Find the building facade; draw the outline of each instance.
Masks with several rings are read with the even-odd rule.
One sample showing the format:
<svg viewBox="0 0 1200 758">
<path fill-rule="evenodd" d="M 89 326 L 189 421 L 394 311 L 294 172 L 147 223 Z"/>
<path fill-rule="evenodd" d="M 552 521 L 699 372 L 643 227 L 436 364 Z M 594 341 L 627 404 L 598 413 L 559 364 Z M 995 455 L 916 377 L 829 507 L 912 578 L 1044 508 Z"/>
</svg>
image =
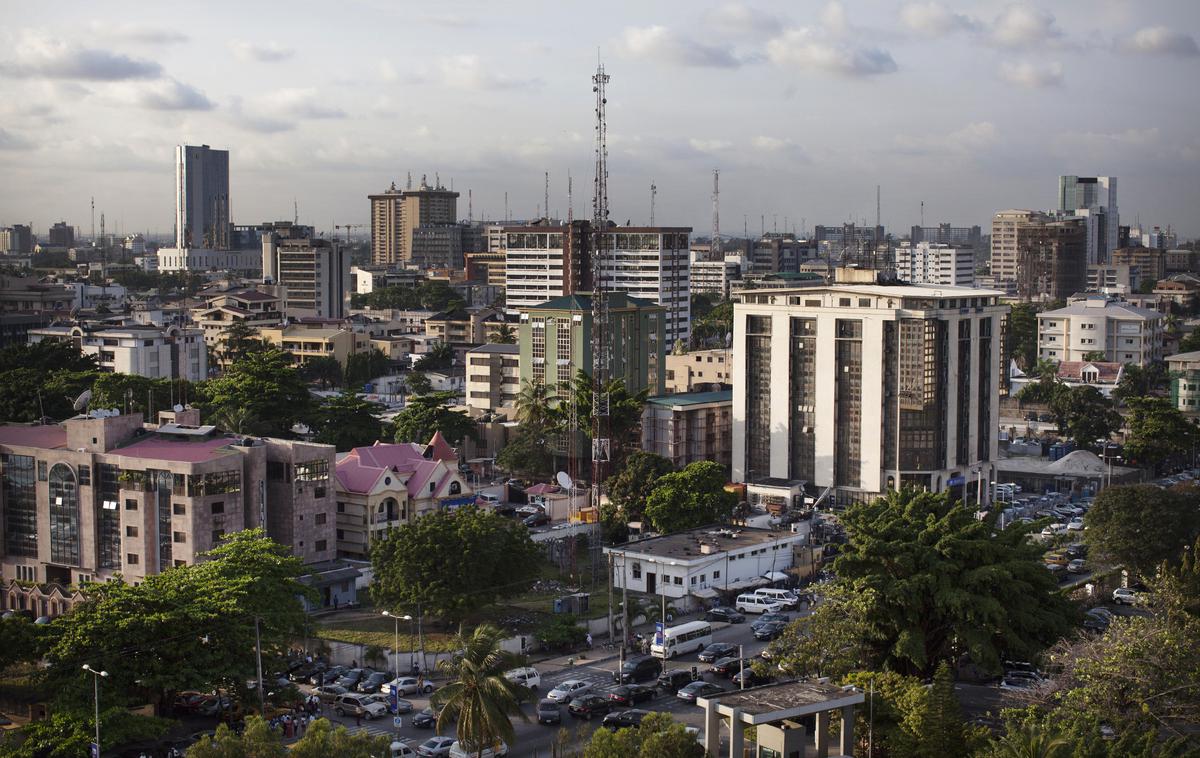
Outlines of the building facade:
<svg viewBox="0 0 1200 758">
<path fill-rule="evenodd" d="M 1168 356 L 1166 360 L 1171 379 L 1171 401 L 1180 412 L 1193 415 L 1200 414 L 1200 352 L 1188 352 Z"/>
<path fill-rule="evenodd" d="M 1160 250 L 1138 247 L 1117 248 L 1110 257 L 1113 265 L 1126 265 L 1138 268 L 1142 281 L 1147 280 L 1157 281 L 1165 276 L 1167 271 L 1166 254 Z"/>
<path fill-rule="evenodd" d="M 163 327 L 139 324 L 120 326 L 94 326 L 76 324 L 71 326 L 52 326 L 29 330 L 29 342 L 34 343 L 49 339 L 71 341 L 79 347 L 83 355 L 95 356 L 102 371 L 142 376 L 153 379 L 184 379 L 194 382 L 208 378 L 207 349 L 203 332 L 200 328 Z"/>
<path fill-rule="evenodd" d="M 1087 259 L 1088 264 L 1109 263 L 1111 253 L 1118 248 L 1119 220 L 1117 197 L 1117 177 L 1108 177 L 1059 176 L 1058 209 L 1060 214 L 1085 219 Z"/>
<path fill-rule="evenodd" d="M 511 312 L 541 304 L 555 298 L 580 292 L 590 292 L 592 288 L 591 227 L 587 220 L 572 222 L 571 227 L 540 225 L 503 227 L 504 279 L 506 308 Z"/>
<path fill-rule="evenodd" d="M 601 267 L 602 287 L 611 292 L 618 292 L 663 306 L 666 313 L 666 338 L 670 346 L 681 340 L 686 345 L 690 337 L 690 276 L 689 227 L 615 227 L 599 237 L 604 250 L 603 263 Z"/>
<path fill-rule="evenodd" d="M 1118 264 L 1097 264 L 1087 266 L 1087 291 L 1100 293 L 1124 295 L 1137 292 L 1142 282 L 1141 270 L 1136 265 Z"/>
<path fill-rule="evenodd" d="M 732 386 L 732 351 L 728 349 L 710 349 L 698 350 L 677 354 L 673 352 L 668 354 L 665 359 L 666 371 L 665 387 L 668 394 L 706 391 Z"/>
<path fill-rule="evenodd" d="M 262 264 L 264 280 L 271 280 L 282 288 L 282 310 L 288 318 L 312 317 L 338 319 L 345 317 L 350 277 L 349 256 L 337 241 L 315 238 L 310 231 L 306 236 L 282 236 L 276 232 L 264 232 L 262 238 Z"/>
<path fill-rule="evenodd" d="M 316 323 L 300 323 L 259 329 L 263 340 L 288 352 L 296 365 L 302 365 L 315 357 L 334 357 L 345 368 L 350 355 L 370 350 L 372 346 L 369 334 L 320 322 Z"/>
<path fill-rule="evenodd" d="M 456 223 L 456 203 L 459 193 L 449 190 L 437 183 L 431 187 L 423 176 L 418 189 L 398 190 L 394 183 L 383 193 L 369 196 L 371 208 L 372 262 L 381 265 L 403 265 L 415 263 L 413 256 L 413 233 L 419 227 L 440 226 Z M 459 237 L 459 253 L 461 257 L 461 237 Z"/>
<path fill-rule="evenodd" d="M 729 469 L 732 458 L 732 389 L 710 392 L 682 393 L 648 398 L 642 417 L 642 450 L 659 455 L 672 461 L 677 469 L 698 461 L 714 461 Z"/>
<path fill-rule="evenodd" d="M 974 249 L 947 244 L 922 241 L 918 242 L 901 242 L 896 249 L 896 272 L 899 280 L 915 284 L 942 286 L 974 287 L 975 282 L 974 273 Z"/>
<path fill-rule="evenodd" d="M 1074 362 L 1086 361 L 1090 353 L 1103 353 L 1105 362 L 1132 363 L 1143 366 L 1163 359 L 1163 314 L 1140 308 L 1100 295 L 1091 295 L 1073 302 L 1064 308 L 1038 313 L 1038 359 Z"/>
<path fill-rule="evenodd" d="M 806 483 L 810 489 L 828 490 L 836 502 L 851 502 L 879 495 L 902 484 L 963 495 L 987 477 L 998 450 L 994 430 L 999 417 L 999 388 L 1002 378 L 1002 322 L 1008 307 L 999 303 L 1000 292 L 965 288 L 844 284 L 793 290 L 770 290 L 743 293 L 734 308 L 733 480 L 750 483 Z"/>
<path fill-rule="evenodd" d="M 710 293 L 718 295 L 722 299 L 729 299 L 732 283 L 741 279 L 744 257 L 739 255 L 726 255 L 722 261 L 710 261 L 697 259 L 702 255 L 693 250 L 690 271 L 690 292 L 695 293 Z"/>
<path fill-rule="evenodd" d="M 520 347 L 515 344 L 488 344 L 466 351 L 466 402 L 468 406 L 485 410 L 515 407 L 516 399 L 520 391 Z"/>
<path fill-rule="evenodd" d="M 231 219 L 230 210 L 229 151 L 215 150 L 206 145 L 178 145 L 176 149 L 176 194 L 175 249 L 200 248 L 215 250 L 228 250 L 230 246 Z"/>
</svg>

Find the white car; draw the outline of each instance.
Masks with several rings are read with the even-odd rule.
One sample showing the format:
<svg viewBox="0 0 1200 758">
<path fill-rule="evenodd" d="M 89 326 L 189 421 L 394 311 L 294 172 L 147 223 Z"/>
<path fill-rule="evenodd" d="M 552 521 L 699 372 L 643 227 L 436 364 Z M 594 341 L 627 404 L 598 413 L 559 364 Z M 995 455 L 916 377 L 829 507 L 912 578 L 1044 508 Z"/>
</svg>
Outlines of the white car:
<svg viewBox="0 0 1200 758">
<path fill-rule="evenodd" d="M 418 758 L 418 753 L 408 744 L 400 740 L 395 740 L 390 745 L 390 758 Z"/>
<path fill-rule="evenodd" d="M 406 695 L 422 693 L 426 694 L 431 693 L 434 689 L 433 685 L 427 681 L 420 681 L 415 677 L 397 677 L 397 678 L 383 684 L 380 689 L 381 694 L 391 694 L 394 690 L 400 695 Z"/>
<path fill-rule="evenodd" d="M 454 741 L 448 753 L 449 758 L 499 758 L 507 755 L 508 748 L 505 742 L 501 740 L 495 748 L 486 748 L 481 751 L 467 751 L 458 741 Z"/>
<path fill-rule="evenodd" d="M 428 739 L 416 748 L 417 754 L 423 758 L 443 758 L 449 755 L 451 748 L 455 741 L 453 738 L 442 736 L 435 736 Z"/>
<path fill-rule="evenodd" d="M 590 693 L 593 688 L 592 684 L 583 680 L 569 679 L 561 683 L 549 692 L 547 696 L 550 699 L 558 703 L 568 703 L 572 700 L 583 696 Z"/>
<path fill-rule="evenodd" d="M 1112 594 L 1112 599 L 1115 604 L 1135 605 L 1141 602 L 1141 594 L 1134 590 L 1129 588 L 1116 588 Z"/>
<path fill-rule="evenodd" d="M 511 670 L 504 673 L 506 679 L 514 684 L 521 685 L 535 691 L 540 687 L 540 674 L 536 668 L 526 666 Z"/>
<path fill-rule="evenodd" d="M 1082 531 L 1084 528 L 1084 523 L 1082 518 L 1074 518 L 1069 521 L 1067 525 L 1067 529 L 1071 531 Z"/>
</svg>

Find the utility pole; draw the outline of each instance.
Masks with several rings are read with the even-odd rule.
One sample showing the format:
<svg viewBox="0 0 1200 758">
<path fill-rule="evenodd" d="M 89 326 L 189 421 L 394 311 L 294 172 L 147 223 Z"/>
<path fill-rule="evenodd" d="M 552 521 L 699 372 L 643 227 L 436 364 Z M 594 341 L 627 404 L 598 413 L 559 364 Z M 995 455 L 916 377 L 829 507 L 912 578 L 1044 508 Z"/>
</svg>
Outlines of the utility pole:
<svg viewBox="0 0 1200 758">
<path fill-rule="evenodd" d="M 713 188 L 712 197 L 713 211 L 712 228 L 710 248 L 710 259 L 716 261 L 722 260 L 719 221 L 719 169 L 713 169 Z"/>
<path fill-rule="evenodd" d="M 265 694 L 262 670 L 261 641 L 259 623 L 260 625 L 260 617 L 254 616 L 256 641 L 255 645 L 258 692 L 260 703 L 260 716 L 265 717 Z"/>
<path fill-rule="evenodd" d="M 655 206 L 657 189 L 655 184 L 652 180 L 650 187 L 651 200 L 650 205 L 650 226 L 655 226 Z"/>
<path fill-rule="evenodd" d="M 548 222 L 550 217 L 549 206 L 549 174 L 547 170 L 544 174 L 544 199 L 543 212 Z"/>
<path fill-rule="evenodd" d="M 608 552 L 608 591 L 607 595 L 608 603 L 607 623 L 609 642 L 615 641 L 615 634 L 613 612 L 613 581 L 615 577 L 613 569 L 613 552 Z"/>
</svg>

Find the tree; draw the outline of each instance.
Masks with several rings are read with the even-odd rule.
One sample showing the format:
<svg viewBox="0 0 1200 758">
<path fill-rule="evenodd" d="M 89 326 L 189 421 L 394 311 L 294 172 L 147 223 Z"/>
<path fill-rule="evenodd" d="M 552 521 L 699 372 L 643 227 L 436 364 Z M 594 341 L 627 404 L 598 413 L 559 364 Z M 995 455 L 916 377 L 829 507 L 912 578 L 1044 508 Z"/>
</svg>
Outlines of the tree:
<svg viewBox="0 0 1200 758">
<path fill-rule="evenodd" d="M 930 677 L 941 660 L 956 660 L 964 653 L 985 670 L 999 671 L 1002 652 L 1028 661 L 1069 629 L 1071 612 L 1053 577 L 1044 569 L 1040 547 L 1027 540 L 1029 525 L 1021 524 L 996 531 L 994 519 L 981 520 L 946 495 L 905 489 L 867 503 L 852 504 L 843 517 L 849 539 L 833 566 L 839 582 L 866 599 L 867 642 L 872 648 L 871 665 Z"/>
<path fill-rule="evenodd" d="M 430 380 L 426 374 L 413 371 L 405 378 L 405 384 L 410 394 L 419 395 L 425 395 L 430 393 L 432 389 L 432 385 Z"/>
<path fill-rule="evenodd" d="M 22 728 L 23 741 L 18 745 L 5 741 L 0 743 L 4 755 L 10 758 L 75 758 L 89 754 L 89 745 L 94 739 L 94 716 L 91 705 L 75 709 L 54 709 L 49 717 L 33 721 Z M 122 706 L 103 709 L 100 714 L 101 729 L 106 745 L 119 745 L 159 738 L 167 732 L 171 725 L 169 720 L 135 715 Z M 92 690 L 89 682 L 87 689 L 90 698 Z"/>
<path fill-rule="evenodd" d="M 497 457 L 497 464 L 510 472 L 535 479 L 546 479 L 554 470 L 555 419 L 549 406 L 553 388 L 540 381 L 526 379 L 515 400 L 516 417 L 519 425 L 513 438 Z"/>
<path fill-rule="evenodd" d="M 1049 403 L 1059 426 L 1080 448 L 1096 449 L 1098 440 L 1107 441 L 1113 433 L 1121 427 L 1123 420 L 1115 408 L 1114 403 L 1093 386 L 1079 386 L 1057 393 Z"/>
<path fill-rule="evenodd" d="M 95 357 L 82 355 L 78 346 L 71 342 L 56 340 L 44 340 L 35 344 L 9 346 L 0 350 L 0 419 L 12 422 L 36 421 L 44 415 L 56 419 L 66 418 L 75 413 L 71 404 L 82 391 L 90 388 L 98 374 L 98 363 Z"/>
<path fill-rule="evenodd" d="M 915 758 L 940 758 L 944 756 L 964 756 L 972 753 L 971 743 L 981 743 L 983 738 L 979 731 L 966 725 L 955 692 L 953 673 L 945 660 L 938 665 L 931 687 L 927 690 L 922 688 L 913 708 L 905 715 L 901 725 L 903 737 L 900 742 L 904 747 L 897 753 Z"/>
<path fill-rule="evenodd" d="M 283 745 L 281 733 L 272 729 L 261 716 L 250 716 L 247 720 L 244 732 L 239 734 L 231 729 L 225 724 L 218 725 L 215 735 L 203 737 L 187 750 L 187 758 L 283 758 L 291 753 Z"/>
<path fill-rule="evenodd" d="M 442 342 L 436 344 L 426 353 L 419 358 L 414 365 L 414 369 L 421 371 L 434 371 L 448 369 L 453 365 L 455 354 L 454 348 L 450 344 Z"/>
<path fill-rule="evenodd" d="M 0 620 L 0 673 L 17 662 L 35 661 L 41 657 L 41 650 L 44 645 L 40 632 L 42 627 L 36 625 L 23 615 L 16 615 Z"/>
<path fill-rule="evenodd" d="M 1027 371 L 1034 365 L 1037 359 L 1037 313 L 1033 306 L 1028 304 L 1014 304 L 1011 308 L 1007 324 L 1007 333 L 1008 353 L 1010 358 L 1015 359 L 1021 368 Z"/>
<path fill-rule="evenodd" d="M 1055 730 L 1031 725 L 1018 727 L 1013 725 L 1006 729 L 1005 734 L 988 748 L 985 754 L 988 758 L 1068 758 L 1071 753 L 1072 743 Z"/>
<path fill-rule="evenodd" d="M 520 707 L 521 702 L 531 699 L 532 691 L 507 679 L 503 673 L 523 664 L 523 657 L 504 651 L 499 645 L 506 635 L 502 630 L 484 623 L 468 635 L 458 634 L 452 646 L 462 654 L 438 661 L 438 670 L 451 681 L 432 695 L 430 704 L 440 709 L 437 721 L 438 732 L 443 732 L 454 726 L 459 741 L 466 752 L 482 756 L 483 750 L 495 748 L 501 740 L 511 745 L 515 735 L 511 720 L 514 715 L 527 722 L 528 718 Z"/>
<path fill-rule="evenodd" d="M 588 633 L 586 629 L 580 625 L 575 614 L 553 614 L 542 623 L 533 634 L 547 649 L 560 650 L 568 649 L 585 641 Z"/>
<path fill-rule="evenodd" d="M 126 408 L 128 402 L 134 412 L 143 411 L 145 421 L 152 422 L 156 420 L 160 411 L 169 410 L 177 403 L 185 402 L 188 396 L 194 393 L 190 383 L 183 379 L 153 379 L 138 375 L 118 373 L 99 373 L 91 387 L 92 394 L 91 406 L 95 408 Z"/>
<path fill-rule="evenodd" d="M 1030 403 L 1050 405 L 1057 397 L 1068 389 L 1057 377 L 1058 363 L 1047 359 L 1037 360 L 1035 365 L 1028 370 L 1029 375 L 1038 378 L 1037 382 L 1026 384 L 1017 395 L 1021 403 Z"/>
<path fill-rule="evenodd" d="M 489 337 L 489 343 L 500 344 L 517 344 L 517 333 L 509 323 L 502 323 Z"/>
<path fill-rule="evenodd" d="M 1144 577 L 1151 577 L 1161 562 L 1178 560 L 1185 548 L 1190 547 L 1200 534 L 1200 488 L 1192 486 L 1162 490 L 1152 485 L 1109 486 L 1101 491 L 1084 518 L 1086 543 L 1098 553 Z"/>
<path fill-rule="evenodd" d="M 514 596 L 525 591 L 541 568 L 541 552 L 531 540 L 527 529 L 494 513 L 470 506 L 453 511 L 439 511 L 390 531 L 373 545 L 370 556 L 376 577 L 370 593 L 378 606 L 393 608 L 416 608 L 419 604 L 424 611 L 451 621 L 461 620 L 475 610 L 497 599 Z"/>
<path fill-rule="evenodd" d="M 398 413 L 394 419 L 391 431 L 396 442 L 417 442 L 425 445 L 439 430 L 450 445 L 457 446 L 467 437 L 478 440 L 478 433 L 475 422 L 464 412 L 451 410 L 450 403 L 457 396 L 452 392 L 435 392 L 429 394 L 410 397 L 404 409 Z"/>
<path fill-rule="evenodd" d="M 314 414 L 315 428 L 317 432 L 315 442 L 334 445 L 337 450 L 345 451 L 354 447 L 370 445 L 383 437 L 383 424 L 376 415 L 383 408 L 379 404 L 367 401 L 347 390 L 336 396 L 325 399 Z"/>
<path fill-rule="evenodd" d="M 724 468 L 714 461 L 699 461 L 688 465 L 683 470 L 663 475 L 658 481 L 646 502 L 645 513 L 657 532 L 666 534 L 714 523 L 724 523 L 730 521 L 737 497 L 724 489 L 727 480 Z"/>
<path fill-rule="evenodd" d="M 1083 362 L 1103 362 L 1107 360 L 1107 354 L 1103 351 L 1094 351 L 1086 351 L 1082 357 Z"/>
<path fill-rule="evenodd" d="M 245 321 L 233 321 L 222 333 L 220 342 L 221 348 L 220 354 L 223 362 L 230 363 L 235 363 L 244 359 L 251 354 L 268 349 L 268 344 L 262 339 L 257 329 Z"/>
<path fill-rule="evenodd" d="M 1144 367 L 1132 363 L 1124 365 L 1118 386 L 1113 390 L 1112 397 L 1120 401 L 1125 402 L 1131 399 L 1144 397 L 1166 389 L 1170 383 L 1170 377 L 1163 362 L 1157 361 Z"/>
<path fill-rule="evenodd" d="M 305 361 L 299 368 L 299 373 L 304 380 L 310 382 L 319 382 L 322 390 L 332 386 L 341 386 L 343 373 L 341 364 L 334 356 L 327 356 L 315 356 Z"/>
<path fill-rule="evenodd" d="M 645 716 L 638 728 L 628 727 L 617 730 L 599 729 L 593 733 L 583 752 L 583 758 L 701 758 L 704 754 L 704 749 L 682 723 L 673 721 L 669 713 L 653 712 Z"/>
<path fill-rule="evenodd" d="M 1179 353 L 1200 351 L 1200 327 L 1196 327 L 1179 341 Z"/>
<path fill-rule="evenodd" d="M 388 373 L 390 369 L 390 363 L 386 355 L 380 349 L 373 348 L 368 351 L 353 354 L 348 357 L 345 369 L 345 381 L 347 386 L 353 388 L 361 387 L 362 385 Z"/>
<path fill-rule="evenodd" d="M 673 463 L 662 456 L 641 451 L 634 451 L 627 458 L 615 475 L 611 476 L 607 484 L 610 500 L 601 507 L 602 525 L 610 541 L 615 542 L 623 541 L 627 535 L 627 524 L 631 521 L 640 521 L 644 516 L 648 498 L 661 477 L 675 470 Z"/>
<path fill-rule="evenodd" d="M 782 634 L 768 646 L 773 659 L 782 670 L 795 677 L 828 677 L 838 680 L 854 671 L 869 667 L 874 645 L 879 643 L 871 637 L 873 632 L 867 615 L 873 604 L 869 597 L 871 590 L 858 594 L 847 586 L 833 584 L 824 594 L 822 600 L 809 616 L 801 618 L 787 626 Z"/>
<path fill-rule="evenodd" d="M 1196 427 L 1168 400 L 1160 398 L 1139 398 L 1127 400 L 1129 411 L 1126 421 L 1129 430 L 1124 447 L 1125 458 L 1140 465 L 1152 466 L 1157 472 L 1177 463 L 1192 461 L 1200 435 Z"/>
<path fill-rule="evenodd" d="M 292 758 L 375 758 L 388 754 L 391 740 L 386 736 L 373 735 L 365 731 L 350 732 L 345 726 L 332 724 L 328 719 L 321 718 L 311 723 L 305 731 L 303 738 L 293 745 L 288 755 Z"/>
<path fill-rule="evenodd" d="M 222 376 L 205 382 L 202 386 L 209 412 L 228 407 L 245 409 L 257 420 L 252 426 L 256 433 L 271 436 L 288 435 L 293 424 L 308 417 L 313 406 L 312 395 L 294 367 L 290 365 L 290 356 L 277 348 L 270 347 L 258 352 L 251 352 L 231 365 Z"/>
<path fill-rule="evenodd" d="M 237 434 L 251 434 L 253 429 L 257 427 L 259 422 L 253 412 L 246 408 L 228 405 L 217 408 L 209 417 L 209 422 L 223 430 Z"/>
<path fill-rule="evenodd" d="M 637 433 L 640 428 L 642 411 L 650 390 L 644 389 L 635 393 L 629 392 L 622 377 L 609 380 L 604 389 L 609 399 L 609 424 L 612 466 L 615 471 L 622 465 L 625 457 L 630 450 L 640 447 L 640 439 Z M 593 383 L 590 375 L 580 368 L 573 381 L 558 387 L 557 397 L 558 401 L 553 414 L 560 431 L 564 432 L 568 430 L 573 407 L 579 430 L 591 430 L 593 423 Z"/>
</svg>

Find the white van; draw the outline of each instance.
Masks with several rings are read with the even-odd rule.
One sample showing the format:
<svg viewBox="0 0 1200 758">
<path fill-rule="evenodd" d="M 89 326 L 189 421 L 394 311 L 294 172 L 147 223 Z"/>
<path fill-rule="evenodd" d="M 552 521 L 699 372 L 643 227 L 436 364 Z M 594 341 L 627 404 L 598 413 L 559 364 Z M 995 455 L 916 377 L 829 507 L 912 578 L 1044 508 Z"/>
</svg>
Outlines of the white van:
<svg viewBox="0 0 1200 758">
<path fill-rule="evenodd" d="M 504 677 L 510 682 L 527 687 L 532 690 L 536 691 L 540 685 L 540 674 L 536 668 L 526 666 L 510 670 L 504 673 Z"/>
<path fill-rule="evenodd" d="M 796 608 L 799 604 L 799 600 L 792 592 L 783 589 L 769 588 L 760 588 L 755 591 L 756 595 L 767 598 L 773 601 L 781 603 L 785 608 Z"/>
<path fill-rule="evenodd" d="M 782 603 L 757 594 L 748 593 L 737 596 L 735 607 L 739 612 L 760 614 L 769 612 L 774 613 L 781 611 L 783 607 Z"/>
</svg>

